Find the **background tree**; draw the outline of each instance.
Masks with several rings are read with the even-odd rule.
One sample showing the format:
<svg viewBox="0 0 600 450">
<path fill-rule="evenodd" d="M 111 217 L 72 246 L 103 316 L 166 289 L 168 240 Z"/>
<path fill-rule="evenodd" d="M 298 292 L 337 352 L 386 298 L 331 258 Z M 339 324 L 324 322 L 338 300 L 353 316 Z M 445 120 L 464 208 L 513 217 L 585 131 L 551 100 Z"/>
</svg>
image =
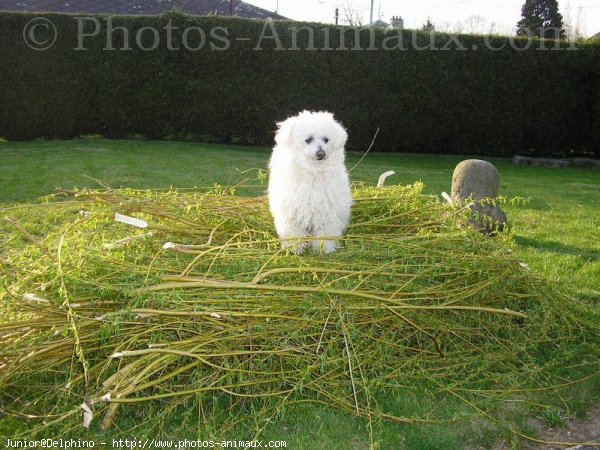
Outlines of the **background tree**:
<svg viewBox="0 0 600 450">
<path fill-rule="evenodd" d="M 526 0 L 522 8 L 522 18 L 517 25 L 518 27 L 517 34 L 522 36 L 530 34 L 541 38 L 554 39 L 565 39 L 565 31 L 563 25 L 563 19 L 558 9 L 558 0 Z"/>
<path fill-rule="evenodd" d="M 567 39 L 573 41 L 584 42 L 586 39 L 586 35 L 584 15 L 584 9 L 580 6 L 578 7 L 576 17 L 573 15 L 570 0 L 567 4 L 566 11 L 563 22 Z"/>
<path fill-rule="evenodd" d="M 461 23 L 462 27 L 465 33 L 472 34 L 486 34 L 487 31 L 486 20 L 483 16 L 479 15 L 471 15 Z"/>
<path fill-rule="evenodd" d="M 338 3 L 337 6 L 339 8 L 341 17 L 344 22 L 351 26 L 355 26 L 360 27 L 365 23 L 363 14 L 360 8 L 356 6 L 352 0 L 345 0 L 345 1 Z"/>
</svg>

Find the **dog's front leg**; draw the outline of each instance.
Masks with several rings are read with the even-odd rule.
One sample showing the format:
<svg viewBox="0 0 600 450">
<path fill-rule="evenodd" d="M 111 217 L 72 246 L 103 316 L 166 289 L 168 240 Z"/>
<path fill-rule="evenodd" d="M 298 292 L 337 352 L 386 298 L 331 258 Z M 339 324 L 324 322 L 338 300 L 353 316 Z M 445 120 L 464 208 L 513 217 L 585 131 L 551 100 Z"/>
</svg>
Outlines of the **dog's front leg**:
<svg viewBox="0 0 600 450">
<path fill-rule="evenodd" d="M 338 246 L 338 239 L 344 235 L 346 227 L 345 222 L 341 217 L 338 221 L 335 217 L 332 217 L 328 223 L 322 225 L 313 231 L 313 235 L 317 238 L 310 243 L 314 251 L 321 253 L 327 254 L 335 252 Z"/>
<path fill-rule="evenodd" d="M 292 227 L 277 230 L 280 237 L 281 243 L 283 249 L 288 249 L 292 252 L 298 254 L 302 254 L 308 245 L 306 241 L 307 236 L 306 232 L 300 229 Z"/>
</svg>

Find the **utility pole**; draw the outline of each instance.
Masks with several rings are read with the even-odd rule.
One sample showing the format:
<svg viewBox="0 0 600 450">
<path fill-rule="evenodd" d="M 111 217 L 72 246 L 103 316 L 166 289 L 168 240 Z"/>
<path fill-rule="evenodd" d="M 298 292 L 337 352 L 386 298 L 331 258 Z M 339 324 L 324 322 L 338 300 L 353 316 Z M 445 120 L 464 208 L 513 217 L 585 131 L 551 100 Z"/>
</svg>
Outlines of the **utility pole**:
<svg viewBox="0 0 600 450">
<path fill-rule="evenodd" d="M 279 4 L 279 0 L 276 0 L 276 6 L 275 13 L 278 14 Z"/>
<path fill-rule="evenodd" d="M 339 8 L 336 8 L 335 11 L 335 25 L 337 26 L 339 23 Z"/>
<path fill-rule="evenodd" d="M 235 0 L 230 0 L 230 16 L 234 15 L 233 14 L 233 1 Z"/>
<path fill-rule="evenodd" d="M 373 22 L 374 4 L 374 0 L 371 0 L 370 15 L 370 26 L 373 26 Z"/>
</svg>

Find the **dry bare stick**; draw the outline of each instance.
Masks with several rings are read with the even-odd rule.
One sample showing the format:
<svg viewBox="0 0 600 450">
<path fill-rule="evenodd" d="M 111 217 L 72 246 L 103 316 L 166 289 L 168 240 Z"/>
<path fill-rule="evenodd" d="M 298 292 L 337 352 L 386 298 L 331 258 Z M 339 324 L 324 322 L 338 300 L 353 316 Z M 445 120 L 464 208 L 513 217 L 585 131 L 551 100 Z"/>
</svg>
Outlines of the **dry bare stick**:
<svg viewBox="0 0 600 450">
<path fill-rule="evenodd" d="M 186 278 L 191 281 L 170 282 L 133 290 L 132 294 L 139 294 L 181 288 L 200 288 L 223 289 L 242 289 L 272 291 L 306 293 L 325 293 L 336 294 L 344 296 L 350 296 L 386 302 L 390 302 L 394 304 L 404 303 L 404 301 L 399 299 L 392 299 L 361 291 L 352 291 L 341 289 L 313 287 L 311 286 L 287 286 L 263 284 L 255 284 L 243 282 L 238 282 L 197 278 L 190 280 L 190 277 L 181 277 Z"/>
<path fill-rule="evenodd" d="M 420 331 L 427 336 L 432 339 L 439 354 L 444 358 L 446 358 L 441 348 L 441 346 L 437 338 L 432 334 L 426 331 L 422 328 L 407 318 L 390 308 L 386 305 L 381 305 L 414 328 Z"/>
<path fill-rule="evenodd" d="M 348 343 L 346 331 L 344 326 L 342 324 L 342 329 L 345 346 L 348 362 L 348 366 L 353 394 L 356 410 L 357 415 L 359 415 L 360 411 L 357 394 L 353 374 L 353 369 L 351 360 L 352 356 Z M 340 321 L 341 319 L 343 324 L 343 319 L 340 315 Z"/>
<path fill-rule="evenodd" d="M 112 398 L 111 403 L 140 403 L 155 400 L 192 395 L 204 392 L 219 391 L 226 389 L 236 389 L 273 383 L 278 383 L 282 380 L 278 378 L 272 378 L 263 380 L 234 384 L 230 384 L 223 386 L 207 386 L 179 391 L 170 391 L 143 397 L 121 398 Z M 282 391 L 263 395 L 277 396 L 290 391 L 286 390 L 287 391 Z M 153 382 L 152 384 L 148 383 L 137 390 L 155 385 L 158 382 Z"/>
<path fill-rule="evenodd" d="M 353 171 L 365 158 L 371 150 L 374 144 L 380 130 L 380 128 L 378 128 L 375 134 L 369 147 L 361 159 L 348 171 L 349 173 Z"/>
<path fill-rule="evenodd" d="M 330 318 L 333 311 L 334 305 L 332 305 L 323 327 L 322 332 L 321 332 L 316 351 L 317 355 L 318 354 L 321 346 L 324 335 L 325 332 Z"/>
<path fill-rule="evenodd" d="M 38 247 L 43 249 L 41 241 L 29 233 L 16 219 L 9 217 L 4 217 L 4 220 L 10 224 L 24 237 L 33 244 Z"/>
<path fill-rule="evenodd" d="M 105 189 L 110 190 L 113 188 L 110 186 L 98 179 L 93 177 L 86 174 L 83 174 L 81 175 L 95 182 Z"/>
<path fill-rule="evenodd" d="M 364 275 L 380 275 L 397 276 L 397 274 L 390 272 L 384 272 L 377 270 L 368 271 L 366 270 L 362 271 L 338 269 L 334 269 L 313 267 L 292 267 L 288 268 L 281 268 L 269 270 L 269 271 L 257 274 L 251 283 L 254 284 L 258 284 L 265 279 L 272 275 L 285 274 L 321 273 L 353 276 Z M 169 277 L 171 281 L 185 281 L 185 280 Z M 163 277 L 163 280 L 167 281 L 167 277 Z M 341 278 L 336 279 L 338 282 Z"/>
<path fill-rule="evenodd" d="M 542 440 L 526 435 L 511 427 L 510 426 L 510 431 L 514 434 L 520 437 L 535 443 L 547 445 L 571 447 L 592 447 L 597 445 L 597 443 L 587 442 L 566 442 L 548 441 Z M 442 391 L 444 391 L 456 397 L 471 407 L 483 416 L 495 423 L 500 424 L 500 421 L 465 398 L 449 388 L 445 388 L 437 383 Z"/>
<path fill-rule="evenodd" d="M 174 377 L 200 364 L 200 361 L 194 361 L 194 362 L 183 367 L 181 367 L 177 370 L 160 378 L 160 379 L 148 382 L 140 386 L 138 386 L 136 381 L 132 382 L 125 390 L 117 395 L 117 398 L 125 397 L 140 390 L 142 390 L 159 383 Z M 112 396 L 103 396 L 101 400 L 110 402 L 102 422 L 101 426 L 103 430 L 107 430 L 112 426 L 122 403 L 113 402 Z"/>
<path fill-rule="evenodd" d="M 523 318 L 529 318 L 526 314 L 514 310 L 483 307 L 455 305 L 442 305 L 436 306 L 414 305 L 406 304 L 403 300 L 388 298 L 362 291 L 355 291 L 340 289 L 319 288 L 308 286 L 300 286 L 260 285 L 243 282 L 237 282 L 186 277 L 179 277 L 179 279 L 187 279 L 191 281 L 170 282 L 137 289 L 130 292 L 133 294 L 140 294 L 182 288 L 240 289 L 306 293 L 326 293 L 346 296 L 363 298 L 393 304 L 393 309 L 399 309 L 428 310 L 432 311 L 441 310 L 462 310 L 483 312 L 507 315 Z"/>
<path fill-rule="evenodd" d="M 80 337 L 75 318 L 75 313 L 71 306 L 68 292 L 66 286 L 62 265 L 62 251 L 66 234 L 78 223 L 74 222 L 61 236 L 58 247 L 57 256 L 57 270 L 60 281 L 60 287 L 59 291 L 63 297 L 63 301 L 62 305 L 66 310 L 70 325 L 73 333 L 75 350 L 76 355 L 77 355 L 83 369 L 85 390 L 86 396 L 88 390 L 89 382 L 88 363 L 83 350 Z"/>
<path fill-rule="evenodd" d="M 342 313 L 341 308 L 336 308 L 340 318 L 342 331 L 344 335 L 344 339 L 346 346 L 348 356 L 349 366 L 355 403 L 357 414 L 360 414 L 360 407 L 354 385 L 350 355 L 350 346 L 354 351 L 354 347 L 351 340 L 348 335 Z M 370 440 L 373 442 L 372 416 L 370 402 L 370 395 L 368 389 L 368 385 L 361 367 L 360 362 L 357 357 L 356 366 L 358 369 L 361 381 L 362 381 L 365 394 L 367 411 L 366 409 L 366 416 L 368 419 Z M 333 305 L 333 300 L 331 299 Z"/>
<path fill-rule="evenodd" d="M 109 404 L 101 423 L 101 429 L 105 431 L 111 428 L 117 415 L 121 405 L 120 403 L 113 403 Z"/>
</svg>

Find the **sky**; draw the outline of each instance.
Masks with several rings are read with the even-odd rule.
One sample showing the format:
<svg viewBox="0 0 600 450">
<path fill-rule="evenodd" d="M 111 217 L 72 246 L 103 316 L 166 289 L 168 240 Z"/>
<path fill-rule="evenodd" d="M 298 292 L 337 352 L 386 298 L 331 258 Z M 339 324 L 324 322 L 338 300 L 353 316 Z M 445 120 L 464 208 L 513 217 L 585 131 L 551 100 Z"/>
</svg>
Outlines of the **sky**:
<svg viewBox="0 0 600 450">
<path fill-rule="evenodd" d="M 405 0 L 374 0 L 374 21 L 378 18 L 381 10 L 381 19 L 389 23 L 392 16 L 402 16 L 406 28 L 420 28 L 429 18 L 440 29 L 447 29 L 457 23 L 464 22 L 472 15 L 482 16 L 485 20 L 485 25 L 481 25 L 486 31 L 490 29 L 492 24 L 496 24 L 495 30 L 510 32 L 520 18 L 521 10 L 524 0 L 419 0 L 418 2 Z M 368 24 L 371 0 L 244 0 L 247 2 L 271 11 L 275 10 L 279 3 L 279 14 L 292 19 L 330 23 L 334 22 L 335 7 L 351 1 L 357 11 L 360 11 L 366 24 Z M 579 22 L 579 29 L 584 36 L 590 36 L 600 32 L 600 0 L 559 0 L 559 6 L 564 19 L 571 18 L 570 22 L 575 27 Z"/>
</svg>

